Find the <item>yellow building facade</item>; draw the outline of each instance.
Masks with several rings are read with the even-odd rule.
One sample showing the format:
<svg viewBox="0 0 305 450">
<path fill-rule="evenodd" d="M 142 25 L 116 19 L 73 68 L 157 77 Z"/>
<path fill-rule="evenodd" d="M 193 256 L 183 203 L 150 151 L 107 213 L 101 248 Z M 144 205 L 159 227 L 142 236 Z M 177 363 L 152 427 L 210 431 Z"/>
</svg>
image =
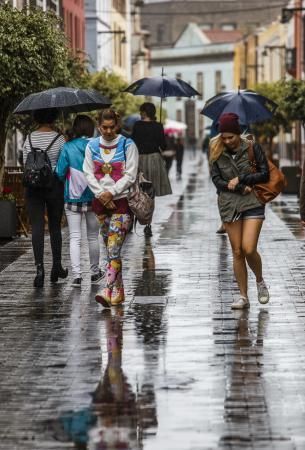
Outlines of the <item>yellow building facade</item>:
<svg viewBox="0 0 305 450">
<path fill-rule="evenodd" d="M 117 74 L 123 77 L 127 81 L 131 81 L 131 35 L 130 22 L 128 19 L 130 16 L 130 0 L 112 0 L 111 19 L 111 30 L 113 31 L 112 48 L 112 70 Z"/>
<path fill-rule="evenodd" d="M 266 82 L 273 82 L 285 78 L 285 50 L 287 39 L 287 27 L 278 21 L 260 29 L 254 34 L 246 36 L 236 44 L 234 55 L 234 84 L 237 89 L 239 85 L 242 88 L 253 89 L 257 83 Z"/>
</svg>

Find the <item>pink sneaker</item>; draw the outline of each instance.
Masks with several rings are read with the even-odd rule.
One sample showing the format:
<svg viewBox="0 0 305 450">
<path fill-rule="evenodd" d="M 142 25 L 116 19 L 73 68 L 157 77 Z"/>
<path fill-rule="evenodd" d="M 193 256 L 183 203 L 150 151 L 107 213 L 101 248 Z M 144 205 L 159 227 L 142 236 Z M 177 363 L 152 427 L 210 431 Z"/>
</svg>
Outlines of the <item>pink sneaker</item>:
<svg viewBox="0 0 305 450">
<path fill-rule="evenodd" d="M 96 302 L 100 304 L 105 308 L 110 308 L 111 306 L 111 289 L 108 288 L 104 288 L 104 289 L 96 294 L 95 298 Z"/>
</svg>

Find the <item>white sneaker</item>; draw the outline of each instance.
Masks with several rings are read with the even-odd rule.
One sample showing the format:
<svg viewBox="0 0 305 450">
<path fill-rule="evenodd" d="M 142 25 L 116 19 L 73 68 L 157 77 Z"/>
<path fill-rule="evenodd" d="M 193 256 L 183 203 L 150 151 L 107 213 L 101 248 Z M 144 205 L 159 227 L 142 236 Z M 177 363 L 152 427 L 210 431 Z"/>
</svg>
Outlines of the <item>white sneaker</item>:
<svg viewBox="0 0 305 450">
<path fill-rule="evenodd" d="M 266 304 L 269 302 L 269 298 L 270 298 L 269 292 L 264 280 L 258 283 L 257 282 L 258 300 L 261 304 Z"/>
<path fill-rule="evenodd" d="M 250 304 L 248 298 L 242 297 L 242 295 L 239 299 L 234 301 L 231 306 L 231 309 L 242 309 L 250 307 Z"/>
</svg>

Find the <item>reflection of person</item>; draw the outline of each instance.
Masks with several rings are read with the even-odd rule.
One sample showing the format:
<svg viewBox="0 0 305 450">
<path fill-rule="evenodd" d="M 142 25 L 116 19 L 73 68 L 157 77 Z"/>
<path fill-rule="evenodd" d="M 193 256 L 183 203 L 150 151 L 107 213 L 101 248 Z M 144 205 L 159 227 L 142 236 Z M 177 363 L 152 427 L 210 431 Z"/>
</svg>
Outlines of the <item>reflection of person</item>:
<svg viewBox="0 0 305 450">
<path fill-rule="evenodd" d="M 252 189 L 255 184 L 269 181 L 269 171 L 267 159 L 261 147 L 256 144 L 252 145 L 257 164 L 257 172 L 253 174 L 248 155 L 249 141 L 241 137 L 238 115 L 231 113 L 221 115 L 219 122 L 219 128 L 220 134 L 212 140 L 210 146 L 211 176 L 219 194 L 218 199 L 219 212 L 229 237 L 233 254 L 233 266 L 240 292 L 240 298 L 232 303 L 232 309 L 238 309 L 249 307 L 248 292 L 248 286 L 247 263 L 256 276 L 259 302 L 263 304 L 269 302 L 269 293 L 262 275 L 262 261 L 257 249 L 257 245 L 260 233 L 265 216 L 265 208 L 256 197 Z"/>
<path fill-rule="evenodd" d="M 56 168 L 56 173 L 61 180 L 65 182 L 65 211 L 68 223 L 70 243 L 70 255 L 72 267 L 72 272 L 74 279 L 71 286 L 80 287 L 82 279 L 81 276 L 81 237 L 82 219 L 85 218 L 89 251 L 89 256 L 91 268 L 91 283 L 98 283 L 104 275 L 99 268 L 99 260 L 98 223 L 95 215 L 92 209 L 92 201 L 94 196 L 88 185 L 87 181 L 83 173 L 83 164 L 85 156 L 85 150 L 88 143 L 88 138 L 93 136 L 94 132 L 95 124 L 89 116 L 79 115 L 75 118 L 70 135 L 70 139 L 63 147 Z"/>
<path fill-rule="evenodd" d="M 182 167 L 184 152 L 184 147 L 182 139 L 179 137 L 178 136 L 174 145 L 175 152 L 176 158 L 176 165 L 177 175 L 177 179 L 180 180 L 182 175 Z"/>
<path fill-rule="evenodd" d="M 123 331 L 123 310 L 120 306 L 110 310 L 104 310 L 102 317 L 105 324 L 107 352 L 107 363 L 99 383 L 92 396 L 92 405 L 88 408 L 76 411 L 71 411 L 63 414 L 57 419 L 48 421 L 47 425 L 54 438 L 60 442 L 73 442 L 76 449 L 82 450 L 91 449 L 126 449 L 139 450 L 143 449 L 143 440 L 146 429 L 157 424 L 154 392 L 149 384 L 142 385 L 140 391 L 135 394 L 123 370 L 122 363 Z"/>
<path fill-rule="evenodd" d="M 99 448 L 126 448 L 139 449 L 137 441 L 137 410 L 136 397 L 122 369 L 122 345 L 123 341 L 122 326 L 122 310 L 116 309 L 114 316 L 110 311 L 104 311 L 104 318 L 106 329 L 107 351 L 108 358 L 107 365 L 102 378 L 93 395 L 93 408 L 97 418 L 96 428 L 99 436 Z"/>
<path fill-rule="evenodd" d="M 132 220 L 132 215 L 126 198 L 130 188 L 136 179 L 138 168 L 138 149 L 132 140 L 116 134 L 119 118 L 116 112 L 110 109 L 101 111 L 99 118 L 99 128 L 101 136 L 91 140 L 87 147 L 83 169 L 89 185 L 96 198 L 93 202 L 93 208 L 99 220 L 102 234 L 107 250 L 108 261 L 107 270 L 107 283 L 105 288 L 96 295 L 96 301 L 105 307 L 122 303 L 125 298 L 122 271 L 121 249 Z"/>
<path fill-rule="evenodd" d="M 265 390 L 263 373 L 264 369 L 263 358 L 264 360 L 263 349 L 264 339 L 266 335 L 269 316 L 267 310 L 260 310 L 257 319 L 257 330 L 253 326 L 253 321 L 249 319 L 249 310 L 242 310 L 234 313 L 237 325 L 235 329 L 234 345 L 229 344 L 230 352 L 232 355 L 225 368 L 227 374 L 228 374 L 226 382 L 225 417 L 223 435 L 226 436 L 225 441 L 227 448 L 236 448 L 236 437 L 232 433 L 232 429 L 238 429 L 241 425 L 241 417 L 245 421 L 251 421 L 251 435 L 255 436 L 261 432 L 262 421 L 268 413 L 268 407 L 267 400 L 264 395 Z M 260 420 L 251 420 L 251 404 L 255 409 L 259 408 L 260 414 Z M 258 397 L 250 396 L 254 391 Z M 251 402 L 250 397 L 252 397 L 255 405 Z"/>
<path fill-rule="evenodd" d="M 45 208 L 47 211 L 48 223 L 53 260 L 51 275 L 51 282 L 57 282 L 59 278 L 66 278 L 68 274 L 68 270 L 63 269 L 61 262 L 62 256 L 62 245 L 61 222 L 64 206 L 64 190 L 63 183 L 56 177 L 54 177 L 53 186 L 49 189 L 36 189 L 28 187 L 26 190 L 26 199 L 27 209 L 32 229 L 32 243 L 37 273 L 34 282 L 34 287 L 42 287 L 44 284 L 44 242 L 45 220 Z M 58 112 L 56 109 L 34 110 L 33 117 L 38 126 L 36 130 L 26 137 L 23 149 L 23 159 L 25 164 L 28 155 L 32 147 L 45 150 L 50 146 L 47 153 L 53 170 L 55 169 L 61 148 L 65 142 L 64 136 L 59 134 L 55 131 L 55 122 L 58 116 Z"/>
<path fill-rule="evenodd" d="M 132 138 L 135 142 L 139 150 L 140 157 L 139 160 L 139 168 L 143 173 L 145 178 L 152 182 L 156 196 L 164 196 L 172 193 L 170 184 L 163 159 L 160 152 L 166 150 L 166 145 L 163 126 L 156 121 L 156 107 L 151 103 L 146 102 L 142 104 L 140 108 L 141 120 L 136 122 L 133 129 Z M 145 236 L 149 237 L 152 236 L 151 223 L 144 228 Z"/>
</svg>

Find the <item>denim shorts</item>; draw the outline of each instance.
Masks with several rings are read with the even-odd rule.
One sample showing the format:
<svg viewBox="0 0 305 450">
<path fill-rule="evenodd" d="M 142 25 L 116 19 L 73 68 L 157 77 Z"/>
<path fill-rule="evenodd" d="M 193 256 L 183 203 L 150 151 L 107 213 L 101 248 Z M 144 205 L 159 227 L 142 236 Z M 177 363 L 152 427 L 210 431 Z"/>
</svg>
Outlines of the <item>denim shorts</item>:
<svg viewBox="0 0 305 450">
<path fill-rule="evenodd" d="M 265 205 L 261 205 L 261 206 L 249 209 L 240 213 L 236 213 L 233 218 L 232 222 L 239 220 L 256 219 L 260 219 L 264 220 L 265 218 Z"/>
</svg>

